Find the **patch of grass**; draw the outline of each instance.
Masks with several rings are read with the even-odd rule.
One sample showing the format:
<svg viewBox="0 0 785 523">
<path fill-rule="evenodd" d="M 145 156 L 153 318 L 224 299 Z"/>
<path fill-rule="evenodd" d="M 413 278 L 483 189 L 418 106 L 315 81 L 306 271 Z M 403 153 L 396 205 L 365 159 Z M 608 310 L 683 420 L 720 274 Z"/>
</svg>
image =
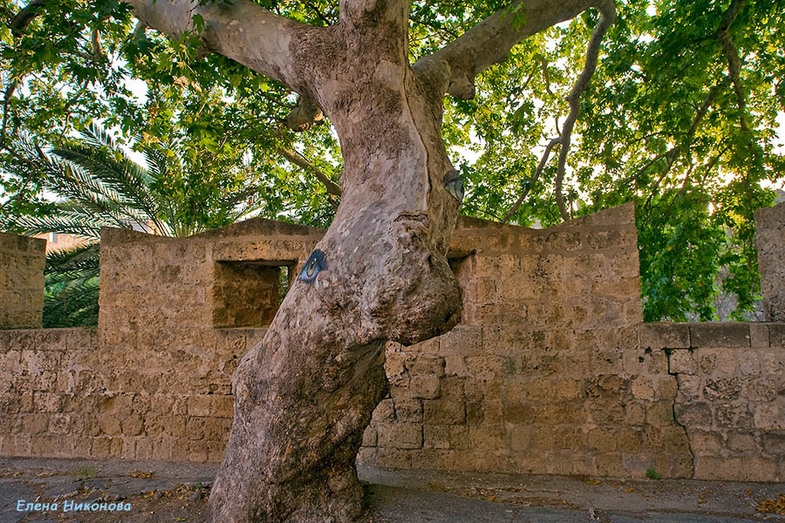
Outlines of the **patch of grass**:
<svg viewBox="0 0 785 523">
<path fill-rule="evenodd" d="M 84 479 L 89 479 L 93 477 L 97 476 L 99 471 L 95 468 L 90 466 L 81 467 L 74 473 L 78 476 Z"/>
<path fill-rule="evenodd" d="M 656 470 L 652 468 L 648 468 L 645 473 L 645 477 L 648 479 L 658 480 L 662 477 L 656 472 Z"/>
</svg>

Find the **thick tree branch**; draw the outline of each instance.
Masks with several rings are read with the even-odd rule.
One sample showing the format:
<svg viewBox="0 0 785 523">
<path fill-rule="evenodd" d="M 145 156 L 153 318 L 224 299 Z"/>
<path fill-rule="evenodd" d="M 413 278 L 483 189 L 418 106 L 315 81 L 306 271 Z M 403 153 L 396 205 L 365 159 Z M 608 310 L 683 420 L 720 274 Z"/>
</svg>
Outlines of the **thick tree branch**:
<svg viewBox="0 0 785 523">
<path fill-rule="evenodd" d="M 301 93 L 308 90 L 311 79 L 299 73 L 306 49 L 313 50 L 314 46 L 305 43 L 317 39 L 316 35 L 323 32 L 326 28 L 314 28 L 274 14 L 247 0 L 238 0 L 200 4 L 191 0 L 129 0 L 137 17 L 143 23 L 175 39 L 190 31 L 194 31 L 193 16 L 200 15 L 204 22 L 204 28 L 200 36 L 210 50 L 223 55 L 276 80 Z M 315 56 L 308 59 L 315 63 Z"/>
<path fill-rule="evenodd" d="M 9 27 L 15 37 L 19 37 L 22 33 L 29 25 L 40 13 L 40 11 L 46 4 L 45 0 L 33 0 L 31 3 L 24 7 L 16 14 L 9 24 Z"/>
<path fill-rule="evenodd" d="M 2 125 L 0 129 L 0 149 L 5 149 L 7 145 L 6 142 L 8 134 L 8 124 L 10 117 L 10 105 L 11 99 L 19 84 L 17 80 L 12 78 L 4 91 L 3 110 Z"/>
<path fill-rule="evenodd" d="M 588 45 L 584 67 L 576 82 L 567 98 L 569 103 L 570 111 L 563 125 L 561 135 L 561 145 L 558 162 L 555 184 L 555 192 L 556 200 L 562 219 L 566 221 L 571 217 L 566 209 L 562 193 L 562 185 L 566 170 L 566 161 L 570 146 L 572 131 L 580 110 L 580 97 L 587 88 L 591 78 L 595 72 L 599 56 L 600 46 L 605 34 L 616 18 L 616 11 L 614 2 L 609 1 L 600 3 L 596 6 L 600 12 L 600 17 L 591 37 Z"/>
<path fill-rule="evenodd" d="M 305 96 L 300 96 L 296 106 L 287 116 L 285 120 L 285 125 L 290 129 L 296 132 L 300 132 L 310 130 L 314 124 L 318 125 L 324 123 L 324 116 L 321 109 L 309 98 Z"/>
<path fill-rule="evenodd" d="M 434 54 L 423 57 L 414 66 L 416 72 L 432 82 L 442 83 L 443 91 L 462 99 L 468 99 L 474 96 L 474 80 L 477 75 L 492 65 L 504 60 L 513 46 L 525 38 L 563 21 L 573 18 L 590 7 L 596 7 L 608 12 L 614 6 L 612 0 L 519 0 L 497 12 Z"/>
</svg>

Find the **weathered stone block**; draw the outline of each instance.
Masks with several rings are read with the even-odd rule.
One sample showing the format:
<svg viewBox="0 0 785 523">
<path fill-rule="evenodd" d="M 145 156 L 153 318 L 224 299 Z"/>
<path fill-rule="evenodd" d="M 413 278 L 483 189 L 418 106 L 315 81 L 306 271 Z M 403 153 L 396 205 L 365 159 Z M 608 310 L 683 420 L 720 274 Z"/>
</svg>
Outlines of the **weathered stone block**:
<svg viewBox="0 0 785 523">
<path fill-rule="evenodd" d="M 108 458 L 112 456 L 112 442 L 113 438 L 106 436 L 93 439 L 90 453 L 92 457 L 99 458 Z"/>
<path fill-rule="evenodd" d="M 120 435 L 122 432 L 121 420 L 115 415 L 109 414 L 99 414 L 97 417 L 98 426 L 99 426 L 102 434 L 111 436 Z"/>
<path fill-rule="evenodd" d="M 781 432 L 771 432 L 763 434 L 761 438 L 764 450 L 768 453 L 777 456 L 781 458 L 785 457 L 785 433 Z"/>
<path fill-rule="evenodd" d="M 695 455 L 704 456 L 710 456 L 719 455 L 726 448 L 722 436 L 718 432 L 699 430 L 692 430 L 690 433 L 690 445 L 692 450 Z"/>
<path fill-rule="evenodd" d="M 616 435 L 610 431 L 605 429 L 596 428 L 594 429 L 590 429 L 587 434 L 587 442 L 589 450 L 607 453 L 616 451 L 617 447 L 617 442 Z"/>
<path fill-rule="evenodd" d="M 33 396 L 33 405 L 36 412 L 40 412 L 55 413 L 60 412 L 62 405 L 62 400 L 59 394 L 47 392 L 36 392 Z"/>
<path fill-rule="evenodd" d="M 698 367 L 697 362 L 691 350 L 673 350 L 669 356 L 669 372 L 672 374 L 677 374 L 692 375 L 696 374 Z"/>
<path fill-rule="evenodd" d="M 656 323 L 652 324 L 643 324 L 638 326 L 639 332 L 640 345 L 642 348 L 659 349 L 684 349 L 690 347 L 690 335 L 689 326 L 685 324 Z"/>
<path fill-rule="evenodd" d="M 374 426 L 370 426 L 366 428 L 363 434 L 363 438 L 362 445 L 364 447 L 377 447 L 377 432 Z"/>
<path fill-rule="evenodd" d="M 186 437 L 190 440 L 195 441 L 204 439 L 205 435 L 204 430 L 204 418 L 198 418 L 192 417 L 187 419 L 186 424 Z"/>
<path fill-rule="evenodd" d="M 785 347 L 785 323 L 778 323 L 774 324 L 768 324 L 769 329 L 770 343 L 771 347 L 777 347 L 781 348 Z"/>
<path fill-rule="evenodd" d="M 482 327 L 460 324 L 439 338 L 440 342 L 440 352 L 445 355 L 450 354 L 458 354 L 466 356 L 483 354 L 484 353 Z"/>
<path fill-rule="evenodd" d="M 129 436 L 137 436 L 143 434 L 144 430 L 144 425 L 143 421 L 139 415 L 131 415 L 121 420 L 122 434 Z"/>
<path fill-rule="evenodd" d="M 751 456 L 744 459 L 745 467 L 745 473 L 744 477 L 746 481 L 757 482 L 774 482 L 778 481 L 778 467 L 781 460 L 775 459 L 769 459 L 759 456 Z M 729 475 L 729 479 L 734 477 Z"/>
<path fill-rule="evenodd" d="M 757 454 L 760 450 L 753 432 L 751 431 L 747 433 L 729 433 L 727 436 L 727 448 L 732 451 L 749 455 Z"/>
<path fill-rule="evenodd" d="M 381 401 L 377 406 L 372 415 L 372 420 L 374 423 L 387 422 L 392 422 L 395 418 L 395 413 L 394 400 L 390 398 Z"/>
<path fill-rule="evenodd" d="M 712 425 L 712 410 L 708 403 L 687 403 L 685 404 L 677 403 L 674 409 L 676 418 L 679 424 L 689 428 L 702 428 L 709 429 Z"/>
<path fill-rule="evenodd" d="M 217 418 L 209 417 L 203 419 L 203 425 L 204 439 L 209 441 L 218 442 L 224 442 L 228 441 L 228 438 L 231 427 L 231 421 L 223 418 Z"/>
<path fill-rule="evenodd" d="M 557 403 L 534 405 L 530 406 L 534 413 L 534 420 L 545 425 L 564 424 L 570 424 L 581 425 L 585 420 L 585 415 L 582 402 L 561 402 Z M 505 418 L 505 421 L 525 422 L 525 417 L 523 416 L 516 420 Z"/>
<path fill-rule="evenodd" d="M 421 400 L 413 399 L 394 399 L 395 417 L 397 421 L 405 423 L 418 423 L 423 421 L 423 408 Z"/>
<path fill-rule="evenodd" d="M 446 449 L 450 448 L 450 425 L 434 425 L 425 425 L 423 428 L 423 448 L 428 449 Z"/>
<path fill-rule="evenodd" d="M 676 379 L 670 376 L 664 376 L 655 382 L 655 399 L 662 401 L 671 401 L 675 399 L 678 393 L 678 389 L 679 387 Z"/>
<path fill-rule="evenodd" d="M 433 375 L 420 375 L 418 376 L 411 376 L 409 381 L 408 392 L 411 398 L 418 399 L 431 399 L 438 398 L 440 394 L 440 377 Z"/>
<path fill-rule="evenodd" d="M 638 376 L 631 381 L 631 391 L 634 398 L 641 400 L 654 400 L 655 392 L 651 379 L 645 376 Z"/>
<path fill-rule="evenodd" d="M 714 411 L 716 425 L 720 428 L 724 429 L 741 430 L 752 430 L 754 426 L 753 416 L 746 403 L 741 404 L 720 404 L 715 406 L 715 413 Z"/>
<path fill-rule="evenodd" d="M 743 397 L 756 402 L 772 402 L 777 398 L 779 389 L 776 382 L 767 378 L 757 378 L 759 379 L 745 380 L 742 395 Z"/>
<path fill-rule="evenodd" d="M 646 420 L 646 408 L 647 402 L 637 402 L 633 401 L 626 404 L 626 414 L 625 423 L 630 426 L 635 427 L 643 425 Z"/>
<path fill-rule="evenodd" d="M 452 397 L 445 397 L 447 398 L 432 400 L 423 400 L 423 421 L 427 424 L 442 424 L 446 425 L 461 424 L 466 422 L 466 412 L 465 405 L 460 398 Z"/>
<path fill-rule="evenodd" d="M 714 401 L 720 400 L 725 401 L 731 401 L 740 398 L 742 387 L 742 380 L 738 377 L 731 378 L 727 378 L 707 379 L 705 383 L 704 392 L 706 399 Z"/>
<path fill-rule="evenodd" d="M 785 409 L 778 403 L 757 404 L 754 409 L 754 428 L 762 430 L 785 430 Z"/>
<path fill-rule="evenodd" d="M 209 396 L 210 400 L 210 410 L 209 408 L 210 415 L 222 418 L 232 418 L 233 416 L 234 396 L 214 394 L 214 395 Z"/>
<path fill-rule="evenodd" d="M 673 426 L 673 405 L 669 402 L 657 401 L 659 402 L 650 402 L 646 404 L 646 423 L 654 427 Z"/>
<path fill-rule="evenodd" d="M 403 362 L 406 369 L 412 377 L 416 376 L 425 375 L 441 377 L 445 374 L 445 362 L 444 358 L 437 356 L 420 354 L 409 357 Z"/>
<path fill-rule="evenodd" d="M 750 323 L 750 343 L 752 348 L 768 348 L 770 345 L 769 326 L 765 324 Z"/>
<path fill-rule="evenodd" d="M 691 347 L 737 348 L 750 347 L 751 343 L 750 329 L 748 324 L 724 323 L 703 323 L 699 324 L 690 324 L 690 341 Z"/>
<path fill-rule="evenodd" d="M 421 448 L 423 444 L 423 426 L 419 424 L 385 423 L 380 423 L 376 425 L 378 437 L 378 447 L 401 449 L 414 449 Z"/>
</svg>

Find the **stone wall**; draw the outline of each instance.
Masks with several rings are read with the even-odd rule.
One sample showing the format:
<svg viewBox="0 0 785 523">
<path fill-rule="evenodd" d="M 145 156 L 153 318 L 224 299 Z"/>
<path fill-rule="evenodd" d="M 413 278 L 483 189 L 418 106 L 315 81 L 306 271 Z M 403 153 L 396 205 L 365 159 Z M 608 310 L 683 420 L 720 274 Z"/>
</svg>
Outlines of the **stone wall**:
<svg viewBox="0 0 785 523">
<path fill-rule="evenodd" d="M 636 326 L 642 321 L 636 235 L 632 206 L 625 206 L 545 230 L 531 230 L 464 219 L 455 236 L 452 252 L 464 256 L 452 261 L 464 289 L 464 322 L 447 335 L 410 347 L 393 346 L 388 350 L 387 368 L 392 387 L 391 397 L 381 403 L 367 432 L 359 460 L 389 467 L 524 473 L 642 475 L 651 467 L 664 476 L 690 476 L 692 464 L 685 430 L 674 422 L 672 412 L 677 380 L 668 373 L 665 352 L 639 349 Z"/>
<path fill-rule="evenodd" d="M 44 272 L 46 240 L 44 240 L 0 232 L 0 305 L 0 329 L 41 328 L 42 322 L 44 295 Z"/>
<path fill-rule="evenodd" d="M 756 244 L 758 251 L 758 263 L 761 276 L 761 290 L 763 297 L 764 316 L 766 321 L 775 322 L 785 321 L 785 263 L 782 262 L 785 258 L 785 203 L 781 203 L 775 207 L 759 209 L 755 214 L 756 236 Z"/>
<path fill-rule="evenodd" d="M 389 343 L 386 362 L 392 392 L 376 409 L 358 460 L 387 467 L 505 472 L 642 476 L 651 468 L 664 477 L 779 481 L 785 460 L 785 326 L 781 324 L 642 324 L 633 207 L 624 206 L 540 231 L 462 219 L 448 257 L 464 291 L 464 320 L 447 335 L 409 347 Z M 260 340 L 283 292 L 320 237 L 321 231 L 257 219 L 187 239 L 159 238 L 129 231 L 105 230 L 102 248 L 100 329 L 0 331 L 0 413 L 8 422 L 0 425 L 0 455 L 220 461 L 232 417 L 231 375 L 244 352 Z"/>
<path fill-rule="evenodd" d="M 278 308 L 281 269 L 287 276 L 291 268 L 302 265 L 324 232 L 316 229 L 260 219 L 253 219 L 188 238 L 166 238 L 123 229 L 106 229 L 102 230 L 99 329 L 102 343 L 114 347 L 163 347 L 194 352 L 214 345 L 215 327 L 261 327 L 267 325 Z"/>
<path fill-rule="evenodd" d="M 647 325 L 642 327 L 641 342 L 655 350 L 663 350 L 668 354 L 669 373 L 677 377 L 678 391 L 674 407 L 675 418 L 687 431 L 694 460 L 694 477 L 701 479 L 725 479 L 755 481 L 779 481 L 785 477 L 785 323 L 766 324 L 707 324 Z"/>
<path fill-rule="evenodd" d="M 220 461 L 230 428 L 233 409 L 230 380 L 238 362 L 247 349 L 261 339 L 266 329 L 229 329 L 216 331 L 211 345 L 191 351 L 175 347 L 153 346 L 106 346 L 95 331 L 83 329 L 0 330 L 0 414 L 4 421 L 0 429 L 0 455 L 15 456 L 150 459 L 185 461 Z"/>
</svg>

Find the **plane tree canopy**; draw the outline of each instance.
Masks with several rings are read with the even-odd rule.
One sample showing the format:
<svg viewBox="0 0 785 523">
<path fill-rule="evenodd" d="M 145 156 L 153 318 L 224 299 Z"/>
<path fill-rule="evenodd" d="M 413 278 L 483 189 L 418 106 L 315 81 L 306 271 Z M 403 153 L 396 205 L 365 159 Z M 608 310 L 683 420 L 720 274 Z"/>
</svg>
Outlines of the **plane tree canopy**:
<svg viewBox="0 0 785 523">
<path fill-rule="evenodd" d="M 471 5 L 452 1 L 360 0 L 293 2 L 234 0 L 33 1 L 25 5 L 2 0 L 0 33 L 3 89 L 0 151 L 8 165 L 18 160 L 14 144 L 32 138 L 56 147 L 93 119 L 133 140 L 133 148 L 160 141 L 173 144 L 194 163 L 193 189 L 220 194 L 227 175 L 254 183 L 270 195 L 263 215 L 331 226 L 287 295 L 263 342 L 244 356 L 234 380 L 235 418 L 225 460 L 209 498 L 215 521 L 351 519 L 358 515 L 360 493 L 352 463 L 373 409 L 385 394 L 384 347 L 388 339 L 409 345 L 448 331 L 460 318 L 460 291 L 445 258 L 459 211 L 509 223 L 546 225 L 631 200 L 637 202 L 646 319 L 712 319 L 718 294 L 730 291 L 738 302 L 737 317 L 753 310 L 758 286 L 751 212 L 775 201 L 774 188 L 782 185 L 782 156 L 776 146 L 776 119 L 784 107 L 783 0 L 625 0 L 519 0 Z M 47 212 L 44 173 L 8 169 L 2 206 L 10 226 L 16 214 Z"/>
</svg>

